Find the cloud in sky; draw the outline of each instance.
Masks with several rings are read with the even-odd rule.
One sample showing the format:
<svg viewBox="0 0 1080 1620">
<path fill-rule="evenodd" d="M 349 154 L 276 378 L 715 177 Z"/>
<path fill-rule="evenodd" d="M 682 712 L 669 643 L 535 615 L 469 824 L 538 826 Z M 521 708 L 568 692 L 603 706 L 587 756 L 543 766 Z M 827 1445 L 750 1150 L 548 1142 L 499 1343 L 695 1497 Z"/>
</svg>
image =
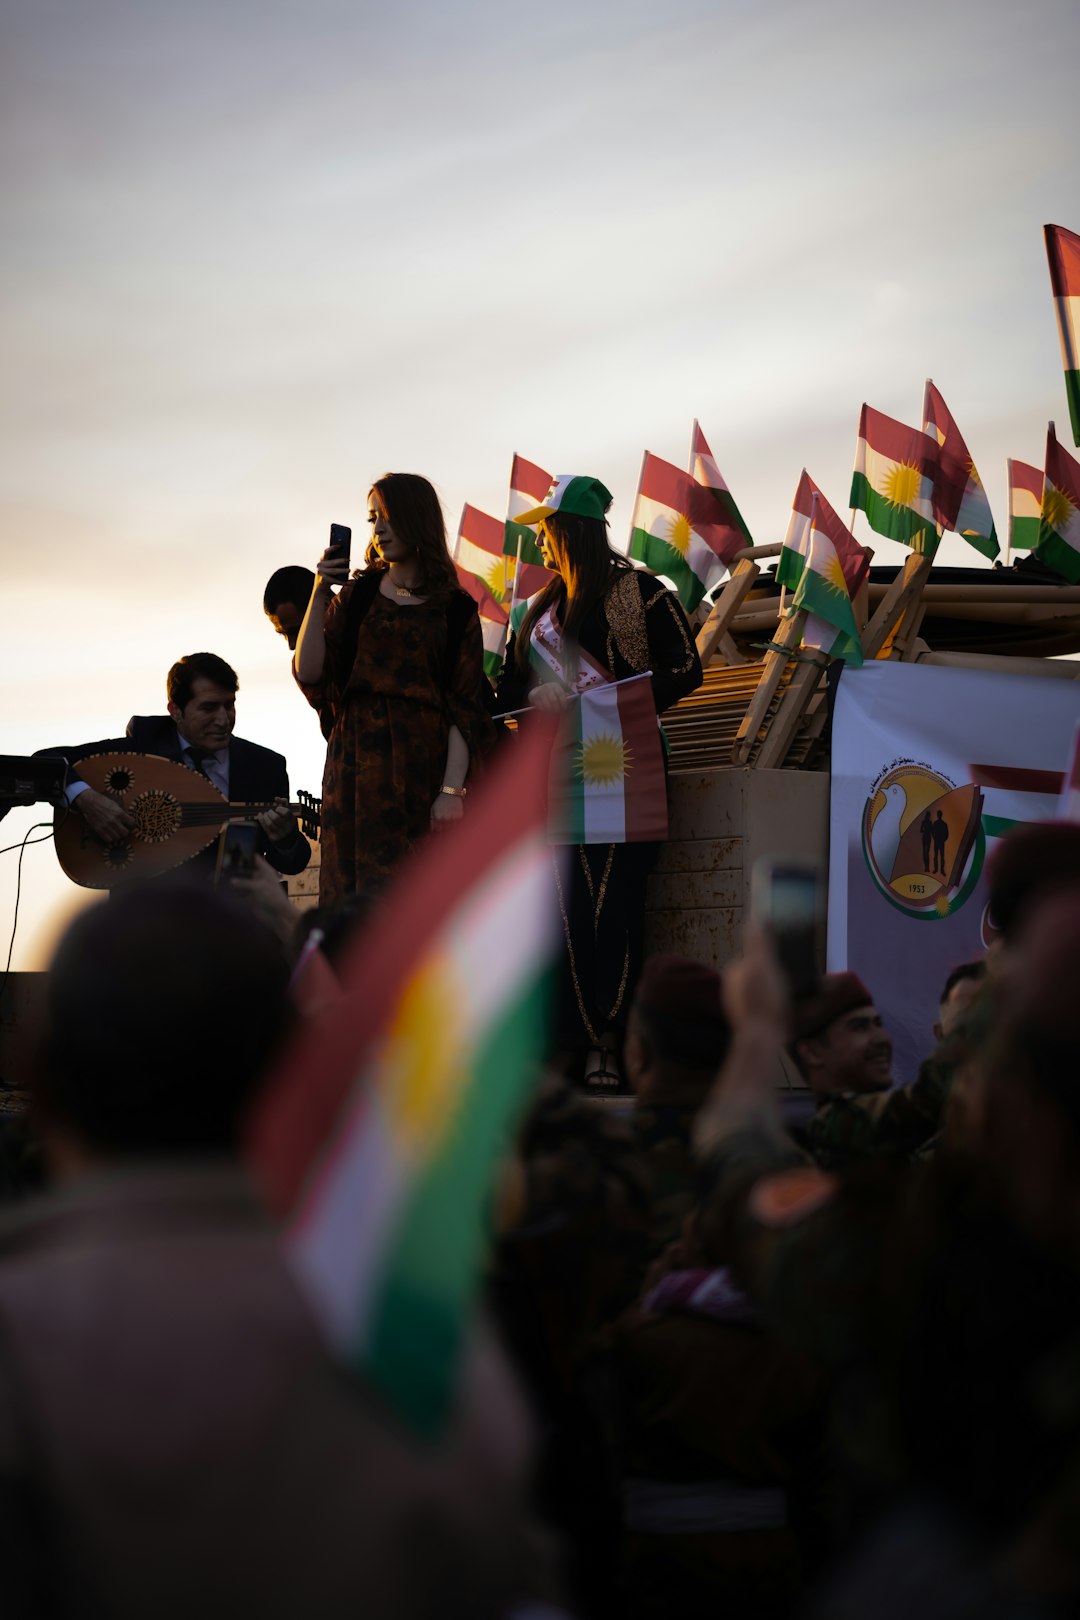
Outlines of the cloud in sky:
<svg viewBox="0 0 1080 1620">
<path fill-rule="evenodd" d="M 7 752 L 114 729 L 158 690 L 176 653 L 209 644 L 239 665 L 244 683 L 242 730 L 290 751 L 294 778 L 318 787 L 320 743 L 260 620 L 261 585 L 280 562 L 315 559 L 331 518 L 362 525 L 366 481 L 390 467 L 427 471 L 443 493 L 451 532 L 464 499 L 500 512 L 513 449 L 553 468 L 597 471 L 616 493 L 615 532 L 624 536 L 643 447 L 681 462 L 697 414 L 756 536 L 778 539 L 802 464 L 844 505 L 860 402 L 912 419 L 931 373 L 968 435 L 1002 527 L 1005 455 L 1039 459 L 1046 419 L 1065 409 L 1040 225 L 1077 222 L 1074 70 L 1080 23 L 1072 1 L 876 7 L 853 3 L 580 0 L 534 5 L 187 0 L 14 0 L 5 13 L 0 90 L 0 174 L 4 195 L 0 511 L 9 621 L 0 656 Z"/>
</svg>

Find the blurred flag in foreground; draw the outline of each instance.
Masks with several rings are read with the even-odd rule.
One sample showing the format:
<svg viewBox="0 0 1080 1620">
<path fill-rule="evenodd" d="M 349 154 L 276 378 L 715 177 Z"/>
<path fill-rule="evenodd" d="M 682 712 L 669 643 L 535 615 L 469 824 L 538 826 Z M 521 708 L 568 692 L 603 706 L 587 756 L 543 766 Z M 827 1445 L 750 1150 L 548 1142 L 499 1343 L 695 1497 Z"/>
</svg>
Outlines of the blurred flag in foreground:
<svg viewBox="0 0 1080 1620">
<path fill-rule="evenodd" d="M 938 456 L 937 448 L 922 431 L 907 426 L 863 404 L 861 412 L 857 450 L 849 502 L 850 508 L 863 510 L 873 530 L 903 543 L 918 553 L 933 557 L 940 539 L 932 507 L 933 478 Z"/>
<path fill-rule="evenodd" d="M 536 527 L 516 523 L 517 515 L 530 510 L 542 502 L 553 481 L 552 476 L 515 452 L 512 464 L 506 523 L 503 527 L 503 550 L 508 557 L 517 559 L 519 544 L 521 566 L 514 599 L 527 599 L 545 586 L 553 576 L 552 571 L 545 567 L 538 543 Z"/>
<path fill-rule="evenodd" d="M 543 1054 L 548 1014 L 547 969 L 557 942 L 558 921 L 546 805 L 553 728 L 536 722 L 494 767 L 463 820 L 429 839 L 394 882 L 340 970 L 342 998 L 286 1055 L 256 1111 L 249 1136 L 249 1157 L 275 1212 L 284 1221 L 287 1256 L 333 1349 L 365 1373 L 421 1435 L 435 1434 L 450 1412 L 485 1239 L 485 1220 L 493 1176 Z"/>
<path fill-rule="evenodd" d="M 1080 446 L 1080 235 L 1059 226 L 1045 225 L 1044 231 L 1064 365 L 1066 390 L 1075 445 Z"/>
<path fill-rule="evenodd" d="M 797 489 L 776 575 L 777 582 L 794 592 L 789 612 L 807 609 L 808 616 L 803 629 L 802 645 L 861 666 L 863 655 L 851 601 L 870 571 L 867 552 L 854 538 L 804 469 Z"/>
<path fill-rule="evenodd" d="M 1080 725 L 1078 725 L 1075 734 L 1069 766 L 1064 780 L 1058 815 L 1060 819 L 1080 823 Z"/>
<path fill-rule="evenodd" d="M 1036 550 L 1041 560 L 1073 584 L 1080 583 L 1080 466 L 1058 442 L 1052 423 L 1048 430 L 1039 535 Z"/>
<path fill-rule="evenodd" d="M 690 612 L 723 577 L 730 558 L 748 542 L 741 532 L 732 527 L 719 494 L 679 469 L 646 450 L 631 525 L 629 556 L 672 581 L 684 607 Z"/>
<path fill-rule="evenodd" d="M 959 533 L 979 552 L 991 560 L 999 554 L 1000 547 L 986 494 L 965 442 L 941 395 L 928 378 L 924 390 L 923 429 L 939 449 L 933 485 L 932 502 L 935 519 L 942 528 Z"/>
<path fill-rule="evenodd" d="M 1009 458 L 1007 462 L 1009 498 L 1009 545 L 1011 550 L 1035 548 L 1038 542 L 1044 476 L 1042 470 L 1021 461 Z"/>
</svg>

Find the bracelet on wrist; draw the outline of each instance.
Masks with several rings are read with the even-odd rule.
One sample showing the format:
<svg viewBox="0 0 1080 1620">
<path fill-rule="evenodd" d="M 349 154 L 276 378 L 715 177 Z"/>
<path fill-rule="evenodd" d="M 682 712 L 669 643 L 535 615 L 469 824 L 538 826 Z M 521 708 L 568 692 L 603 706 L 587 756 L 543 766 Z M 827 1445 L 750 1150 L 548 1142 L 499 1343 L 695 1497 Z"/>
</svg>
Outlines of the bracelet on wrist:
<svg viewBox="0 0 1080 1620">
<path fill-rule="evenodd" d="M 445 794 L 456 798 L 463 799 L 467 796 L 467 789 L 464 787 L 455 787 L 444 783 L 440 788 L 440 794 Z"/>
</svg>

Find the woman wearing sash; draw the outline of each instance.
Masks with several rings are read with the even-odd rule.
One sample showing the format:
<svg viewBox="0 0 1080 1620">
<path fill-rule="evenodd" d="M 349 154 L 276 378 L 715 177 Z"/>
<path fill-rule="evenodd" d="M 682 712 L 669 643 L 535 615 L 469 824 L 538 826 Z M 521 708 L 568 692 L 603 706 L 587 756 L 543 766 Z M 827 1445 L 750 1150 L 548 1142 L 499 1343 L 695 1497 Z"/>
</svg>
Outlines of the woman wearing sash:
<svg viewBox="0 0 1080 1620">
<path fill-rule="evenodd" d="M 538 507 L 515 518 L 518 523 L 536 524 L 545 562 L 557 576 L 530 602 L 510 644 L 499 692 L 499 708 L 516 708 L 526 702 L 537 709 L 561 713 L 586 689 L 650 672 L 656 711 L 660 713 L 701 684 L 702 670 L 688 621 L 676 597 L 652 575 L 637 569 L 609 546 L 606 516 L 612 497 L 598 479 L 561 474 Z M 590 843 L 571 848 L 563 875 L 556 872 L 566 948 L 560 987 L 559 1040 L 568 1070 L 576 1069 L 593 1088 L 619 1085 L 617 1054 L 642 957 L 646 879 L 658 853 L 656 843 Z"/>
<path fill-rule="evenodd" d="M 328 745 L 323 787 L 320 904 L 377 892 L 396 865 L 426 833 L 462 817 L 471 766 L 493 745 L 495 733 L 486 700 L 481 629 L 475 603 L 459 585 L 447 548 L 443 518 L 435 488 L 419 475 L 396 473 L 379 479 L 368 494 L 372 535 L 363 570 L 348 578 L 348 564 L 328 550 L 320 559 L 312 595 L 299 634 L 294 659 L 294 677 L 319 714 Z"/>
</svg>

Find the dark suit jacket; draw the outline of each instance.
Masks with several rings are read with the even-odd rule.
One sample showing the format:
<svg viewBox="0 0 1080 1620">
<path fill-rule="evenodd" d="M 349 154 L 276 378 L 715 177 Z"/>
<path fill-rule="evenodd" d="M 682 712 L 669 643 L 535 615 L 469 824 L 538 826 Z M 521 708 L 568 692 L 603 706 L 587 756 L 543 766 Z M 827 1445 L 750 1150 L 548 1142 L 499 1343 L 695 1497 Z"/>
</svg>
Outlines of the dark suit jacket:
<svg viewBox="0 0 1080 1620">
<path fill-rule="evenodd" d="M 290 797 L 285 757 L 280 754 L 233 735 L 229 747 L 229 780 L 231 801 L 268 802 L 278 797 Z M 62 755 L 74 766 L 82 757 L 95 753 L 133 751 L 181 761 L 182 752 L 175 724 L 169 716 L 136 716 L 129 719 L 126 736 L 44 751 Z M 275 869 L 284 874 L 295 874 L 307 867 L 312 852 L 306 838 L 297 830 L 293 838 L 283 845 L 274 845 L 262 837 L 260 851 Z M 69 785 L 79 779 L 77 769 L 69 774 Z"/>
</svg>

